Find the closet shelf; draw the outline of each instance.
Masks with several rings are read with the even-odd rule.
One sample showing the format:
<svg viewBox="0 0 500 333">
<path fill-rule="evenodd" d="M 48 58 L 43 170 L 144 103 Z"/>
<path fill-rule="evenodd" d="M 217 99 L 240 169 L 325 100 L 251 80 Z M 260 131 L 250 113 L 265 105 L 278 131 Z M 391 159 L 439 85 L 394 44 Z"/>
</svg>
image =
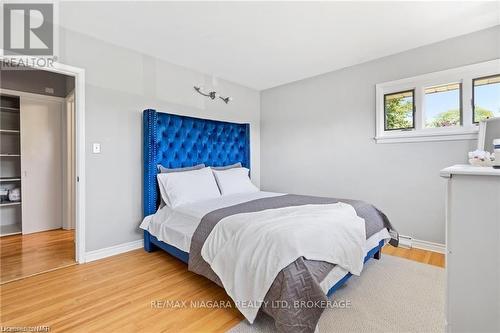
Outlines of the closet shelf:
<svg viewBox="0 0 500 333">
<path fill-rule="evenodd" d="M 0 203 L 0 207 L 4 207 L 11 206 L 20 205 L 21 203 L 21 201 L 12 202 L 8 201 L 5 201 Z"/>
<path fill-rule="evenodd" d="M 15 223 L 17 224 L 4 225 L 0 226 L 0 236 L 5 236 L 19 234 L 22 232 L 22 228 L 20 223 Z"/>
<path fill-rule="evenodd" d="M 2 177 L 1 179 L 0 177 L 0 182 L 6 182 L 17 181 L 21 181 L 21 178 L 19 177 Z"/>
<path fill-rule="evenodd" d="M 4 190 L 1 194 L 5 194 L 5 190 L 10 189 L 21 187 L 22 183 L 20 138 L 21 139 L 20 100 L 20 96 L 15 96 L 0 94 L 0 139 L 2 142 L 0 149 L 0 159 L 1 167 L 0 185 Z M 2 195 L 0 202 L 1 221 L 0 226 L 0 236 L 4 236 L 18 234 L 22 232 L 22 208 L 24 204 L 22 198 L 15 198 L 11 196 L 12 199 L 21 199 L 18 201 L 13 201 L 9 200 L 8 196 Z"/>
<path fill-rule="evenodd" d="M 0 107 L 0 111 L 4 112 L 15 113 L 19 113 L 20 109 L 19 108 L 5 107 L 1 106 L 3 107 Z"/>
</svg>

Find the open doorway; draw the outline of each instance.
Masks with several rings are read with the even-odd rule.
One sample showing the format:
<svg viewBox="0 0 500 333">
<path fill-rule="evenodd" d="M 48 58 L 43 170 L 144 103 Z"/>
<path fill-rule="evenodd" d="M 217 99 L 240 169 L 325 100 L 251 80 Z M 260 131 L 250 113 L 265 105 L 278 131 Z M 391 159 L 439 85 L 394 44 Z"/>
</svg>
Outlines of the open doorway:
<svg viewBox="0 0 500 333">
<path fill-rule="evenodd" d="M 0 123 L 0 211 L 1 283 L 7 282 L 74 264 L 78 261 L 75 231 L 77 227 L 77 164 L 76 113 L 75 102 L 78 97 L 75 93 L 76 80 L 74 76 L 33 68 L 18 68 L 14 70 L 0 69 L 0 96 L 1 100 Z"/>
</svg>

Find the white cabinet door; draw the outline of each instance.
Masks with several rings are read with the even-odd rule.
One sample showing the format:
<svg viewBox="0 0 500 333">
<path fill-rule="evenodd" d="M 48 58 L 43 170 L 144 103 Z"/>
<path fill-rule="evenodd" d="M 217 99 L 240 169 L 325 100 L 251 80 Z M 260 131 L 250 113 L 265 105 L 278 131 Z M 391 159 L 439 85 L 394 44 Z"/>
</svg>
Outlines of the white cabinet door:
<svg viewBox="0 0 500 333">
<path fill-rule="evenodd" d="M 447 223 L 447 246 L 448 254 L 446 259 L 447 279 L 447 331 L 452 333 L 465 332 L 500 332 L 500 176 L 474 175 L 452 175 L 448 185 L 447 202 L 448 206 Z"/>
<path fill-rule="evenodd" d="M 62 124 L 61 120 L 63 108 L 63 103 L 54 99 L 35 98 L 21 97 L 21 142 L 22 202 L 22 230 L 23 234 L 55 229 L 62 227 L 62 134 Z"/>
</svg>

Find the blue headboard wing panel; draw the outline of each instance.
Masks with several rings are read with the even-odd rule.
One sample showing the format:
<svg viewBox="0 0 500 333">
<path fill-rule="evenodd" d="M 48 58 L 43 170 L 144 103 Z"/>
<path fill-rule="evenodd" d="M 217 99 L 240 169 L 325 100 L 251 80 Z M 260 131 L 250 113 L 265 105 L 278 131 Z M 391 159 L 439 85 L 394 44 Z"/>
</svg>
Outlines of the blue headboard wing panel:
<svg viewBox="0 0 500 333">
<path fill-rule="evenodd" d="M 159 203 L 159 192 L 156 178 L 157 172 L 157 165 L 160 164 L 168 168 L 174 168 L 192 166 L 203 163 L 209 166 L 222 166 L 241 162 L 243 166 L 250 168 L 250 131 L 249 124 L 242 124 L 196 118 L 165 113 L 161 113 L 151 109 L 143 111 L 143 141 L 144 147 L 143 151 L 144 167 L 144 216 L 155 213 Z"/>
</svg>

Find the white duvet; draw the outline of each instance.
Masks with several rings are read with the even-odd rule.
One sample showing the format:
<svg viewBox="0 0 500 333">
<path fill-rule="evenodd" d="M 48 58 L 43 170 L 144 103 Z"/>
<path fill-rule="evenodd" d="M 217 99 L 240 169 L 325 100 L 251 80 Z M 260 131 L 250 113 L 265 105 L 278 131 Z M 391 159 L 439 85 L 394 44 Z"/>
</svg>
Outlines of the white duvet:
<svg viewBox="0 0 500 333">
<path fill-rule="evenodd" d="M 311 260 L 320 260 L 336 264 L 355 275 L 359 275 L 363 267 L 366 240 L 364 219 L 358 217 L 353 207 L 344 203 L 323 205 L 306 205 L 266 210 L 259 212 L 236 214 L 222 219 L 214 228 L 205 242 L 201 252 L 202 256 L 221 280 L 226 291 L 235 302 L 237 307 L 251 324 L 254 320 L 267 292 L 280 271 L 301 256 Z"/>
<path fill-rule="evenodd" d="M 237 194 L 199 202 L 187 204 L 173 209 L 167 206 L 163 206 L 154 214 L 145 217 L 141 223 L 140 228 L 148 231 L 159 240 L 166 243 L 174 246 L 185 252 L 189 252 L 192 237 L 203 216 L 212 211 L 250 201 L 264 198 L 285 195 L 281 193 L 266 192 L 260 191 L 251 193 Z"/>
</svg>

